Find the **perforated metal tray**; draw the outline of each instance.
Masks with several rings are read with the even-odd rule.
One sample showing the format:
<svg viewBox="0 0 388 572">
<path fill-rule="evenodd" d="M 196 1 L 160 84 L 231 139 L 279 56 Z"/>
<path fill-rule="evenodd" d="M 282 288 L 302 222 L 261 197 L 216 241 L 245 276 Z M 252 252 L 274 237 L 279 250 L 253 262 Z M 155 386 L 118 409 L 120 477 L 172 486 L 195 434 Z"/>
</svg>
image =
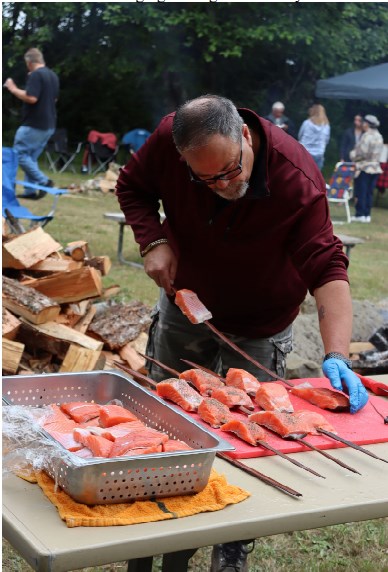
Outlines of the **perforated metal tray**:
<svg viewBox="0 0 388 572">
<path fill-rule="evenodd" d="M 116 371 L 89 372 L 3 377 L 3 402 L 10 405 L 22 405 L 39 407 L 53 403 L 59 404 L 70 401 L 93 401 L 102 405 L 113 399 L 119 399 L 125 407 L 139 418 L 148 426 L 167 433 L 170 437 L 185 441 L 193 450 L 110 459 L 84 459 L 80 467 L 78 457 L 73 462 L 68 452 L 55 468 L 50 464 L 44 469 L 73 500 L 87 504 L 109 504 L 196 493 L 201 491 L 207 484 L 214 459 L 217 451 L 234 450 L 233 446 L 210 432 L 148 390 L 142 387 L 129 377 Z"/>
</svg>

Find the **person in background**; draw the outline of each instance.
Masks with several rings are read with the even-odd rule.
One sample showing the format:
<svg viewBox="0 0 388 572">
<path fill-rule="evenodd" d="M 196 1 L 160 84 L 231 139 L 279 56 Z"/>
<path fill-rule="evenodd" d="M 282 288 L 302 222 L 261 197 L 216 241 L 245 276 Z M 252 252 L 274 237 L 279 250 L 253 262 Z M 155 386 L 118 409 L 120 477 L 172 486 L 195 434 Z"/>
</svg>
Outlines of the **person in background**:
<svg viewBox="0 0 388 572">
<path fill-rule="evenodd" d="M 354 118 L 353 126 L 346 129 L 342 137 L 340 149 L 341 162 L 350 162 L 350 152 L 354 149 L 360 138 L 363 132 L 362 125 L 363 119 L 361 115 L 357 114 Z"/>
<path fill-rule="evenodd" d="M 380 160 L 384 149 L 383 137 L 378 130 L 380 123 L 377 117 L 373 115 L 365 115 L 363 122 L 363 134 L 355 148 L 350 154 L 351 159 L 356 163 L 356 175 L 354 187 L 355 195 L 355 216 L 351 217 L 353 222 L 371 223 L 371 211 L 373 200 L 373 192 L 377 182 L 378 176 L 383 172 L 380 164 Z"/>
<path fill-rule="evenodd" d="M 348 262 L 339 239 L 335 237 L 327 206 L 325 181 L 309 153 L 293 138 L 249 109 L 237 109 L 231 100 L 215 95 L 204 95 L 184 103 L 177 111 L 166 116 L 140 149 L 121 171 L 117 182 L 116 193 L 127 223 L 131 226 L 144 261 L 144 270 L 160 289 L 160 299 L 154 310 L 146 354 L 179 371 L 184 369 L 181 358 L 189 359 L 224 375 L 230 367 L 246 369 L 263 382 L 272 378 L 224 344 L 203 324 L 192 324 L 174 303 L 174 289 L 191 289 L 212 313 L 212 323 L 247 353 L 280 376 L 285 376 L 286 357 L 292 348 L 292 324 L 309 289 L 315 297 L 324 353 L 322 369 L 334 388 L 349 392 L 351 412 L 355 413 L 367 403 L 368 395 L 360 380 L 352 371 L 348 356 L 352 325 L 352 308 L 347 272 Z M 249 539 L 217 545 L 213 548 L 211 572 L 244 572 L 248 570 Z M 168 377 L 166 371 L 147 361 L 150 377 L 158 382 Z M 161 200 L 166 218 L 162 221 L 159 212 Z"/>
<path fill-rule="evenodd" d="M 55 130 L 57 117 L 56 110 L 56 103 L 59 93 L 59 80 L 57 74 L 46 66 L 42 52 L 36 48 L 31 48 L 25 53 L 24 57 L 28 72 L 25 89 L 19 89 L 11 77 L 7 79 L 4 85 L 12 94 L 23 102 L 22 117 L 22 122 L 15 135 L 13 147 L 18 154 L 19 165 L 25 174 L 25 181 L 31 183 L 48 187 L 54 187 L 54 182 L 45 175 L 39 168 L 38 159 Z M 33 193 L 26 189 L 22 198 L 31 199 L 39 199 L 45 195 L 44 191 Z"/>
<path fill-rule="evenodd" d="M 283 103 L 278 101 L 273 104 L 272 108 L 272 112 L 267 116 L 265 118 L 275 125 L 276 125 L 284 131 L 290 135 L 294 137 L 296 136 L 294 124 L 293 124 L 292 120 L 285 115 L 285 107 Z"/>
<path fill-rule="evenodd" d="M 309 152 L 313 158 L 319 169 L 323 169 L 325 150 L 330 138 L 330 126 L 324 107 L 319 104 L 313 104 L 308 111 L 309 118 L 302 122 L 298 135 L 298 140 Z"/>
</svg>

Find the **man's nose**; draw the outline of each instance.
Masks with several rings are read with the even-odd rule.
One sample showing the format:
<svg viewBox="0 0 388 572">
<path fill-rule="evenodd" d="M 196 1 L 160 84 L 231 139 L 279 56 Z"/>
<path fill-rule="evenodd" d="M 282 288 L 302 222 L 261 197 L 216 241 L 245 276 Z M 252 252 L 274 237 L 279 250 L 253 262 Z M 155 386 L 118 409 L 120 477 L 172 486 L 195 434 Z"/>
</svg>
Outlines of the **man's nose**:
<svg viewBox="0 0 388 572">
<path fill-rule="evenodd" d="M 230 182 L 229 180 L 225 180 L 219 179 L 214 183 L 213 182 L 212 187 L 221 190 L 223 190 L 227 188 Z"/>
</svg>

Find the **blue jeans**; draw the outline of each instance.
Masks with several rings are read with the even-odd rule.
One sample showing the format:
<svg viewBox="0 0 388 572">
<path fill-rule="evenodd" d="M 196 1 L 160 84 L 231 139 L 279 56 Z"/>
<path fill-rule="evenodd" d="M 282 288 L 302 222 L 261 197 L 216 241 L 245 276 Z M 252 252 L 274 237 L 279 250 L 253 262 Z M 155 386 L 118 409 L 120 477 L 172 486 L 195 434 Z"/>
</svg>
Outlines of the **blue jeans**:
<svg viewBox="0 0 388 572">
<path fill-rule="evenodd" d="M 25 181 L 35 184 L 46 185 L 48 178 L 39 168 L 38 163 L 38 159 L 55 130 L 54 128 L 45 130 L 38 129 L 27 126 L 20 126 L 16 132 L 14 140 L 14 148 L 18 155 L 19 164 L 25 175 Z M 26 194 L 32 194 L 31 190 L 26 189 Z"/>
<path fill-rule="evenodd" d="M 312 157 L 315 162 L 321 171 L 324 163 L 324 155 L 312 155 Z"/>
<path fill-rule="evenodd" d="M 355 207 L 356 207 L 356 216 L 370 216 L 372 206 L 373 202 L 373 192 L 376 185 L 378 174 L 368 174 L 362 171 L 361 171 L 359 175 L 355 180 L 355 198 L 357 199 Z"/>
<path fill-rule="evenodd" d="M 146 354 L 156 359 L 175 370 L 182 371 L 188 368 L 181 360 L 181 358 L 190 360 L 219 373 L 224 376 L 230 367 L 248 370 L 261 381 L 267 381 L 273 378 L 249 362 L 219 339 L 205 324 L 192 324 L 176 305 L 170 303 L 162 289 L 159 301 L 153 312 L 153 321 L 150 328 Z M 283 331 L 267 338 L 251 339 L 231 334 L 226 334 L 232 341 L 247 353 L 269 369 L 284 377 L 286 366 L 286 356 L 292 349 L 292 326 L 290 325 Z M 173 376 L 150 361 L 147 365 L 151 379 L 158 382 Z"/>
</svg>

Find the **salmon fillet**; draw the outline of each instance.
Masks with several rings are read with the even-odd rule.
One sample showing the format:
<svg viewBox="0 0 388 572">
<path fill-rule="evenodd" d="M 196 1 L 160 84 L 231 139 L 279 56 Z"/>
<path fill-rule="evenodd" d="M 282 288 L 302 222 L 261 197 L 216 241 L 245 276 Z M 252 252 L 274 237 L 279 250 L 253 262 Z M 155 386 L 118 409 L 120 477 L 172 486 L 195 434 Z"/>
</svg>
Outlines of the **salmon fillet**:
<svg viewBox="0 0 388 572">
<path fill-rule="evenodd" d="M 45 428 L 46 431 L 68 451 L 73 452 L 77 451 L 83 448 L 83 445 L 75 440 L 73 433 L 73 429 L 70 429 L 69 432 L 63 432 L 52 430 L 49 428 Z"/>
<path fill-rule="evenodd" d="M 289 398 L 287 390 L 280 384 L 273 382 L 268 382 L 260 385 L 260 387 L 257 391 L 254 400 L 261 408 L 267 411 L 276 411 L 293 412 L 294 410 L 293 406 Z"/>
<path fill-rule="evenodd" d="M 225 423 L 231 418 L 231 414 L 228 407 L 223 403 L 216 399 L 212 397 L 208 398 L 204 398 L 200 405 L 198 406 L 198 410 L 197 412 L 201 419 L 207 423 L 214 428 L 218 428 Z"/>
<path fill-rule="evenodd" d="M 46 414 L 39 420 L 39 424 L 49 432 L 48 429 L 51 431 L 66 432 L 69 430 L 71 431 L 77 425 L 75 421 L 71 419 L 55 404 L 50 404 L 50 408 Z"/>
<path fill-rule="evenodd" d="M 256 423 L 251 421 L 245 420 L 240 420 L 232 419 L 220 427 L 222 431 L 232 432 L 238 436 L 241 439 L 245 441 L 254 446 L 256 446 L 258 441 L 265 440 L 266 436 L 265 431 Z"/>
<path fill-rule="evenodd" d="M 161 433 L 157 435 L 146 432 L 143 434 L 129 434 L 123 437 L 120 437 L 115 440 L 112 445 L 109 457 L 113 457 L 127 455 L 129 450 L 140 448 L 159 447 L 161 448 L 151 451 L 156 453 L 158 449 L 161 451 L 163 442 L 168 441 L 168 437 Z"/>
<path fill-rule="evenodd" d="M 329 388 L 321 388 L 293 387 L 289 392 L 323 409 L 338 411 L 349 411 L 350 407 L 349 398 L 345 395 L 339 392 Z"/>
<path fill-rule="evenodd" d="M 82 447 L 82 448 L 76 451 L 74 451 L 74 454 L 81 458 L 88 459 L 86 458 L 91 458 L 93 457 L 93 453 L 92 452 L 89 448 L 85 447 Z"/>
<path fill-rule="evenodd" d="M 180 373 L 179 378 L 191 383 L 203 396 L 211 394 L 212 389 L 224 386 L 223 382 L 218 378 L 202 370 L 198 369 L 190 369 Z"/>
<path fill-rule="evenodd" d="M 199 393 L 189 386 L 189 385 L 184 379 L 179 379 L 171 378 L 158 383 L 156 391 L 158 395 L 177 404 L 186 411 L 197 411 L 199 405 L 204 398 Z"/>
<path fill-rule="evenodd" d="M 165 443 L 163 443 L 163 452 L 171 452 L 185 450 L 192 450 L 192 448 L 188 444 L 183 441 L 178 440 L 174 439 L 170 439 Z"/>
<path fill-rule="evenodd" d="M 302 410 L 295 413 L 282 412 L 278 411 L 263 411 L 257 412 L 249 416 L 249 420 L 266 427 L 284 438 L 294 434 L 319 434 L 316 430 L 317 427 L 323 428 L 333 432 L 336 430 L 328 423 L 324 417 L 316 413 Z M 310 413 L 314 414 L 311 417 Z"/>
<path fill-rule="evenodd" d="M 243 406 L 249 409 L 253 410 L 254 408 L 251 398 L 242 390 L 235 387 L 229 386 L 225 386 L 223 387 L 217 388 L 212 391 L 211 396 L 227 406 L 229 408 Z"/>
<path fill-rule="evenodd" d="M 95 427 L 90 427 L 90 433 L 99 435 L 111 441 L 114 441 L 118 438 L 123 437 L 131 433 L 135 430 L 140 432 L 146 427 L 144 423 L 139 420 L 137 421 L 127 422 L 116 425 L 109 428 Z"/>
<path fill-rule="evenodd" d="M 100 405 L 94 403 L 80 402 L 72 402 L 68 403 L 64 403 L 60 405 L 60 409 L 65 413 L 69 415 L 72 419 L 78 423 L 83 423 L 89 421 L 89 420 L 99 416 L 100 409 Z"/>
<path fill-rule="evenodd" d="M 89 430 L 81 428 L 75 428 L 73 431 L 73 435 L 75 440 L 91 450 L 94 457 L 108 457 L 112 447 L 112 442 L 100 436 L 91 434 Z"/>
<path fill-rule="evenodd" d="M 206 320 L 210 320 L 212 318 L 212 314 L 210 312 L 198 298 L 198 297 L 193 291 L 186 289 L 181 289 L 176 292 L 175 300 L 175 304 L 179 307 L 184 315 L 188 318 L 191 323 L 195 324 L 202 323 Z"/>
<path fill-rule="evenodd" d="M 260 386 L 260 382 L 251 374 L 245 370 L 236 368 L 230 368 L 226 375 L 226 385 L 236 387 L 246 392 L 248 395 L 255 396 L 257 391 Z"/>
<path fill-rule="evenodd" d="M 136 416 L 129 411 L 123 407 L 118 405 L 105 405 L 100 407 L 99 414 L 100 425 L 105 428 L 113 426 L 121 423 L 130 422 L 138 420 Z"/>
</svg>

